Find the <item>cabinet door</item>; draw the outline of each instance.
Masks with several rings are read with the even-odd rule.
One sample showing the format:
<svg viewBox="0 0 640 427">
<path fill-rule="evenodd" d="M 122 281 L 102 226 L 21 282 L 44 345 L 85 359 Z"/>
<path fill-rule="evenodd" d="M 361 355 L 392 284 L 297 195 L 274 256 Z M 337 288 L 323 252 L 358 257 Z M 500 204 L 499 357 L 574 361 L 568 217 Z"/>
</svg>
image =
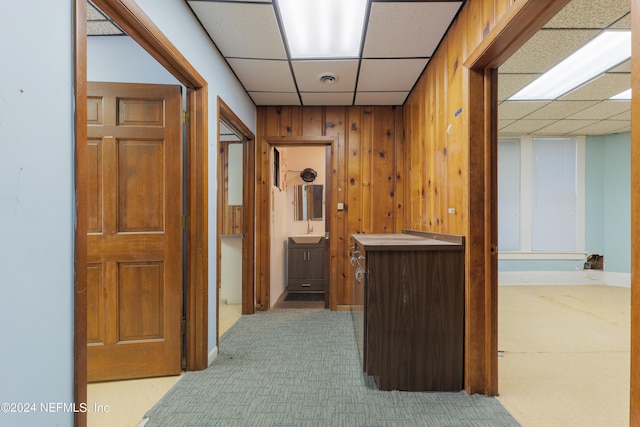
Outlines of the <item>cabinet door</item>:
<svg viewBox="0 0 640 427">
<path fill-rule="evenodd" d="M 320 247 L 312 248 L 307 249 L 306 263 L 307 269 L 306 274 L 306 278 L 313 279 L 324 279 L 325 275 L 325 270 L 324 255 L 325 251 L 324 246 Z"/>
<path fill-rule="evenodd" d="M 303 279 L 307 278 L 306 274 L 307 254 L 308 248 L 295 248 L 289 247 L 288 252 L 288 280 L 299 279 Z"/>
</svg>

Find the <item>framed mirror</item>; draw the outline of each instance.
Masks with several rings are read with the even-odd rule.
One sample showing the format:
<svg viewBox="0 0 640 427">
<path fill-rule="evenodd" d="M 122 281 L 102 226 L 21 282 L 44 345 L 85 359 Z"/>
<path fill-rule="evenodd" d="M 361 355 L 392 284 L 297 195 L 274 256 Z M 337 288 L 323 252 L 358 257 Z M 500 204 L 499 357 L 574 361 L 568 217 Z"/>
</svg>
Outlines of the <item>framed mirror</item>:
<svg viewBox="0 0 640 427">
<path fill-rule="evenodd" d="M 317 220 L 319 221 L 323 219 L 323 185 L 303 184 L 305 185 L 296 185 L 294 188 L 294 197 L 295 219 L 299 221 L 313 220 Z"/>
</svg>

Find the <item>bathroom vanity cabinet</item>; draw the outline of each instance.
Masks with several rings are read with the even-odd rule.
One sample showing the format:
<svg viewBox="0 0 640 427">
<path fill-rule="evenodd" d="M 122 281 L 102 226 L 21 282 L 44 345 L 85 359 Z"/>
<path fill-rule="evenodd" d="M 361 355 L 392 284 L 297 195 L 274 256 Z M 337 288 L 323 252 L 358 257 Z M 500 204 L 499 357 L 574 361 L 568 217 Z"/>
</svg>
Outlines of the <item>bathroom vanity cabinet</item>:
<svg viewBox="0 0 640 427">
<path fill-rule="evenodd" d="M 297 243 L 291 238 L 288 239 L 287 276 L 287 288 L 289 292 L 323 292 L 325 289 L 325 244 L 326 240 L 322 238 L 316 243 Z"/>
<path fill-rule="evenodd" d="M 380 390 L 431 391 L 458 391 L 463 389 L 464 309 L 464 237 L 431 233 L 406 232 L 395 234 L 356 234 L 351 236 L 351 262 L 355 276 L 352 298 L 352 315 L 364 372 L 374 378 Z"/>
</svg>

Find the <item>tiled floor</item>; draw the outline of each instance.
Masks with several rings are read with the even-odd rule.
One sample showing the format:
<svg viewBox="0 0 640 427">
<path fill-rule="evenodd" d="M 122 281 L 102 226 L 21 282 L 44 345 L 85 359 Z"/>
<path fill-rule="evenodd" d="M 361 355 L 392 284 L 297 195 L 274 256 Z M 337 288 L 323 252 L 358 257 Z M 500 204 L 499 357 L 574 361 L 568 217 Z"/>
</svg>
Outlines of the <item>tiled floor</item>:
<svg viewBox="0 0 640 427">
<path fill-rule="evenodd" d="M 499 400 L 523 426 L 628 426 L 630 289 L 600 286 L 501 286 L 499 292 L 499 348 L 504 354 L 499 359 Z M 144 414 L 180 377 L 154 379 L 95 384 L 89 386 L 89 408 L 94 404 L 109 405 L 110 413 L 89 414 L 89 426 L 138 426 Z M 239 308 L 222 304 L 220 315 L 220 331 L 221 335 L 240 315 Z M 315 304 L 322 309 L 323 303 L 305 303 Z M 278 302 L 277 308 L 287 308 Z"/>
</svg>

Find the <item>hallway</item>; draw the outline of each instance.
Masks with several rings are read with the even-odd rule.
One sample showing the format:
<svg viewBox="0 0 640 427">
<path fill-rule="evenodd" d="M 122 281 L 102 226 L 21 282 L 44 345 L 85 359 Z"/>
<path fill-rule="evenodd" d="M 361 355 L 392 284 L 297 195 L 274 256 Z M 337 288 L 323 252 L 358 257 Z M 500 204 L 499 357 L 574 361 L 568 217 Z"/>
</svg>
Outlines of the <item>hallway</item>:
<svg viewBox="0 0 640 427">
<path fill-rule="evenodd" d="M 499 291 L 499 348 L 502 352 L 499 361 L 500 395 L 498 399 L 522 426 L 628 426 L 630 289 L 601 286 L 500 286 Z M 89 427 L 118 425 L 134 427 L 139 425 L 144 415 L 181 377 L 165 378 L 89 385 L 90 404 L 109 405 L 110 414 L 89 414 Z M 120 386 L 112 388 L 114 394 L 101 394 L 100 389 L 107 384 Z"/>
</svg>

